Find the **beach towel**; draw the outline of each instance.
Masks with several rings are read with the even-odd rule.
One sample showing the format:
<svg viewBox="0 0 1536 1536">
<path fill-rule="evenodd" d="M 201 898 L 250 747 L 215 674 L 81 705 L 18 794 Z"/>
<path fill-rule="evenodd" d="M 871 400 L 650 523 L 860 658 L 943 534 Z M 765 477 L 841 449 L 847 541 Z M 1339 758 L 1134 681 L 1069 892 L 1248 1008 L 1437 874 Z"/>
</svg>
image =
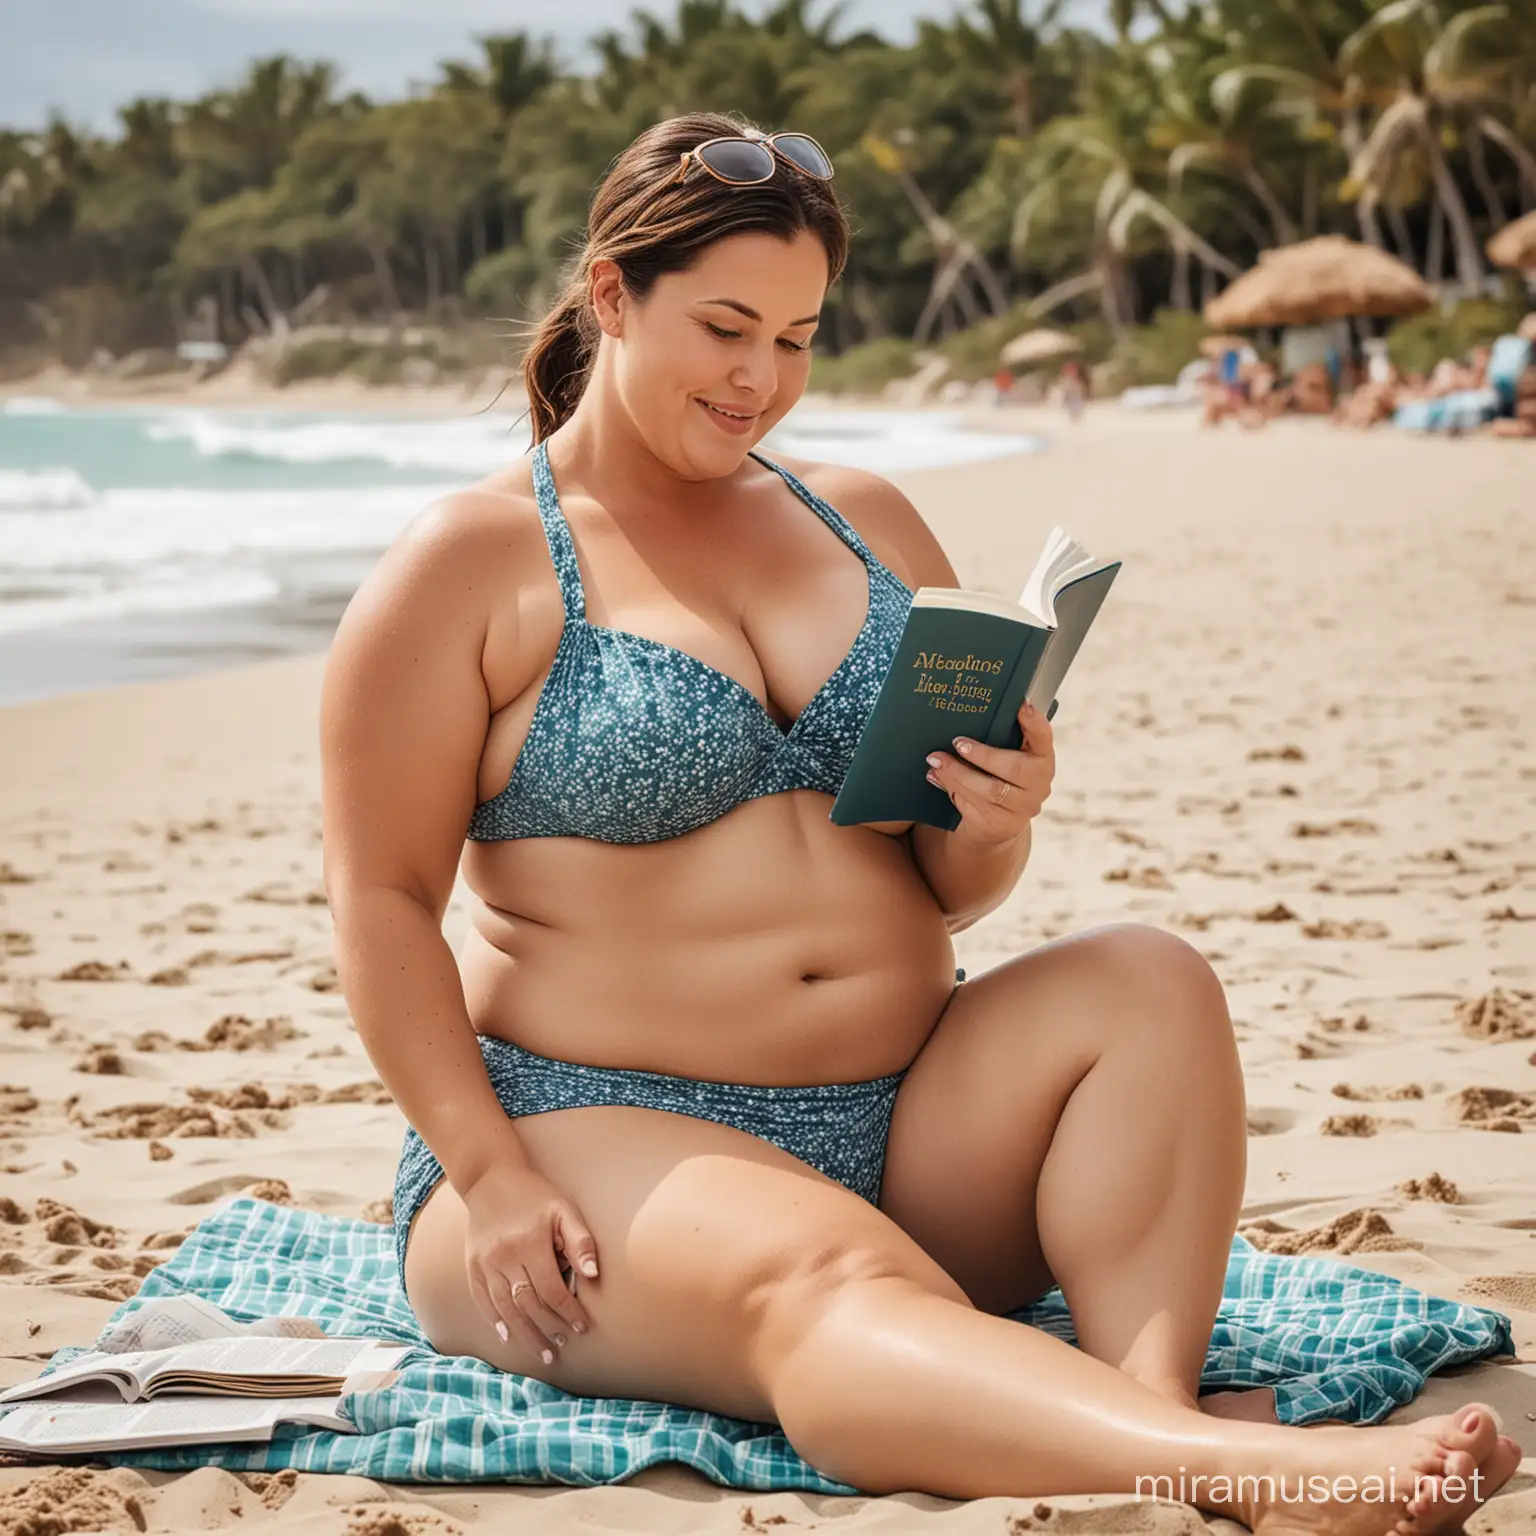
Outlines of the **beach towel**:
<svg viewBox="0 0 1536 1536">
<path fill-rule="evenodd" d="M 530 1378 L 502 1372 L 470 1357 L 441 1357 L 427 1348 L 398 1281 L 390 1227 L 314 1214 L 242 1196 L 200 1222 L 169 1262 L 149 1272 L 137 1296 L 118 1309 L 114 1321 L 155 1297 L 190 1292 L 245 1320 L 277 1315 L 306 1315 L 332 1334 L 366 1335 L 423 1346 L 404 1360 L 396 1385 L 343 1398 L 342 1411 L 358 1426 L 356 1434 L 281 1428 L 271 1444 L 166 1448 L 93 1458 L 166 1470 L 213 1464 L 241 1470 L 292 1468 L 406 1482 L 610 1483 L 661 1462 L 682 1462 L 722 1486 L 758 1491 L 796 1489 L 845 1494 L 858 1491 L 823 1475 L 799 1457 L 777 1427 L 655 1402 L 575 1397 Z M 1392 1278 L 1329 1260 L 1268 1254 L 1238 1235 L 1233 1240 L 1225 1288 L 1206 1363 L 1202 1389 L 1274 1386 L 1281 1423 L 1301 1425 L 1330 1417 L 1368 1424 L 1412 1399 L 1438 1368 L 1514 1351 L 1510 1320 L 1498 1312 L 1429 1297 Z M 1075 1344 L 1066 1304 L 1057 1288 L 1011 1317 Z M 73 1348 L 56 1353 L 49 1368 L 84 1352 Z"/>
</svg>

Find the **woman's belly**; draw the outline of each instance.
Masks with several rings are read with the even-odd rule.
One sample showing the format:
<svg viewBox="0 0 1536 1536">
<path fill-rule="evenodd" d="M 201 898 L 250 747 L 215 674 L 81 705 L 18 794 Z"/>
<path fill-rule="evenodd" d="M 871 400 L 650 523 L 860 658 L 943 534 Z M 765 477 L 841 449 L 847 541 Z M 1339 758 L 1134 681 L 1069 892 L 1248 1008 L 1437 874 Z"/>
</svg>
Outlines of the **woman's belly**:
<svg viewBox="0 0 1536 1536">
<path fill-rule="evenodd" d="M 478 1032 L 502 1036 L 538 1054 L 598 1065 L 759 1084 L 857 1081 L 899 1070 L 911 1062 L 942 1011 L 954 984 L 954 950 L 942 915 L 902 841 L 871 830 L 832 827 L 825 795 L 801 790 L 750 801 L 696 832 L 655 844 L 614 845 L 579 839 L 529 839 L 467 845 L 463 865 L 466 882 L 479 898 L 459 961 L 471 1017 Z"/>
</svg>

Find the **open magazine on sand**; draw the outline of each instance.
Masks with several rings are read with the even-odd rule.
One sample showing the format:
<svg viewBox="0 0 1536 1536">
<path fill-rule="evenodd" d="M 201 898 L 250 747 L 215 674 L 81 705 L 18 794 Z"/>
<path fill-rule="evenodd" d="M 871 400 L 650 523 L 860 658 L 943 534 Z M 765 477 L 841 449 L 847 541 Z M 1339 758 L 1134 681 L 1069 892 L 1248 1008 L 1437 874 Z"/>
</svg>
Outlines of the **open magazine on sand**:
<svg viewBox="0 0 1536 1536">
<path fill-rule="evenodd" d="M 315 1336 L 314 1324 L 302 1319 L 271 1318 L 244 1325 L 209 1305 L 175 1297 L 128 1316 L 92 1350 L 36 1378 L 0 1393 L 0 1450 L 56 1453 L 269 1438 L 278 1422 L 296 1422 L 345 1431 L 354 1428 L 339 1411 L 342 1395 L 387 1385 L 410 1347 L 369 1338 Z M 124 1348 L 135 1343 L 155 1343 L 158 1347 Z"/>
</svg>

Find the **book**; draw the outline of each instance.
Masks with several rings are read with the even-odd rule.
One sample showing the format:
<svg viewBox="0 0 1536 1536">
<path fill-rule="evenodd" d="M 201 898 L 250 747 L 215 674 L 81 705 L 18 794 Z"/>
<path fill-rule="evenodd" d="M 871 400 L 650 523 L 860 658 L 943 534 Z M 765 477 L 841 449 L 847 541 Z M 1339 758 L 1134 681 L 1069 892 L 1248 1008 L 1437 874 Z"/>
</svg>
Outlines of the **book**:
<svg viewBox="0 0 1536 1536">
<path fill-rule="evenodd" d="M 927 781 L 927 754 L 940 750 L 953 753 L 953 739 L 961 734 L 993 746 L 1017 750 L 1023 741 L 1017 714 L 1025 700 L 1053 718 L 1060 687 L 1120 568 L 1121 561 L 1096 559 L 1059 527 L 1054 528 L 1017 601 L 982 591 L 921 586 L 914 596 L 896 654 L 863 730 L 830 817 L 836 825 L 910 821 L 953 831 L 962 817 L 945 792 Z"/>
<path fill-rule="evenodd" d="M 49 1457 L 212 1443 L 269 1441 L 280 1422 L 355 1434 L 356 1426 L 340 1411 L 340 1395 L 325 1397 L 264 1398 L 174 1397 L 143 1403 L 29 1402 L 8 1411 L 0 1408 L 0 1451 Z"/>
<path fill-rule="evenodd" d="M 288 1399 L 331 1396 L 380 1385 L 410 1348 L 365 1338 L 295 1338 L 254 1336 L 208 1339 L 162 1349 L 89 1353 L 33 1380 L 0 1392 L 0 1405 L 60 1397 L 93 1401 L 147 1402 L 168 1395 Z"/>
</svg>

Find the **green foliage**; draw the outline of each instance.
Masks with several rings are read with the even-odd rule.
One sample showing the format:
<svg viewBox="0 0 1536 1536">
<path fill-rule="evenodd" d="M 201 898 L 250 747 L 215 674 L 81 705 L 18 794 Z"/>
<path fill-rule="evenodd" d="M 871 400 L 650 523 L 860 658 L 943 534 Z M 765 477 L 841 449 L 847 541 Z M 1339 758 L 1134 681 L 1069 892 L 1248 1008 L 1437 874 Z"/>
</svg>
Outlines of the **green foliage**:
<svg viewBox="0 0 1536 1536">
<path fill-rule="evenodd" d="M 1463 358 L 1471 348 L 1494 341 L 1498 336 L 1514 331 L 1526 312 L 1527 304 L 1511 299 L 1482 298 L 1463 301 L 1448 312 L 1437 308 L 1396 323 L 1388 334 L 1388 353 L 1393 363 L 1405 373 L 1428 374 L 1441 358 Z"/>
<path fill-rule="evenodd" d="M 528 318 L 538 311 L 547 286 L 542 264 L 536 254 L 522 245 L 507 248 L 476 263 L 466 276 L 464 287 L 465 300 L 479 313 L 517 319 Z"/>
<path fill-rule="evenodd" d="M 869 395 L 877 394 L 891 381 L 908 377 L 917 370 L 916 348 L 909 339 L 897 337 L 888 337 L 851 348 L 837 357 L 819 351 L 813 356 L 809 385 L 809 389 L 823 393 Z"/>
<path fill-rule="evenodd" d="M 359 361 L 367 349 L 344 337 L 323 337 L 295 343 L 284 349 L 272 365 L 271 380 L 280 387 L 316 378 L 332 378 L 345 372 Z"/>
<path fill-rule="evenodd" d="M 830 294 L 813 377 L 827 388 L 872 388 L 912 370 L 915 349 L 937 348 L 960 379 L 985 378 L 1008 337 L 1033 325 L 1085 327 L 1083 360 L 1131 380 L 1167 379 L 1198 329 L 1192 310 L 1214 274 L 1231 278 L 1271 245 L 1334 230 L 1398 249 L 1430 276 L 1476 292 L 1484 271 L 1483 242 L 1536 188 L 1536 0 L 1112 0 L 1113 37 L 1072 24 L 1081 8 L 1058 0 L 964 0 L 900 45 L 847 24 L 845 7 L 820 0 L 671 0 L 593 38 L 579 68 L 527 31 L 486 37 L 405 99 L 378 103 L 341 91 L 332 65 L 276 55 L 190 102 L 148 97 L 126 102 L 111 133 L 94 134 L 58 121 L 0 132 L 0 351 L 50 340 L 70 357 L 174 343 L 177 318 L 212 305 L 220 338 L 235 345 L 289 313 L 397 325 L 403 314 L 530 320 L 549 299 L 581 240 L 591 193 L 616 155 L 648 124 L 702 107 L 813 133 L 831 153 L 856 236 L 842 287 Z M 455 367 L 452 360 L 381 351 L 339 362 L 334 350 L 284 362 L 287 369 Z M 1420 354 L 1470 345 L 1471 331 L 1424 322 L 1393 344 Z"/>
<path fill-rule="evenodd" d="M 1131 330 L 1114 346 L 1110 356 L 1116 376 L 1124 387 L 1174 382 L 1180 370 L 1199 356 L 1199 343 L 1210 331 L 1200 316 L 1192 312 L 1164 309 L 1157 312 L 1148 324 Z"/>
</svg>

